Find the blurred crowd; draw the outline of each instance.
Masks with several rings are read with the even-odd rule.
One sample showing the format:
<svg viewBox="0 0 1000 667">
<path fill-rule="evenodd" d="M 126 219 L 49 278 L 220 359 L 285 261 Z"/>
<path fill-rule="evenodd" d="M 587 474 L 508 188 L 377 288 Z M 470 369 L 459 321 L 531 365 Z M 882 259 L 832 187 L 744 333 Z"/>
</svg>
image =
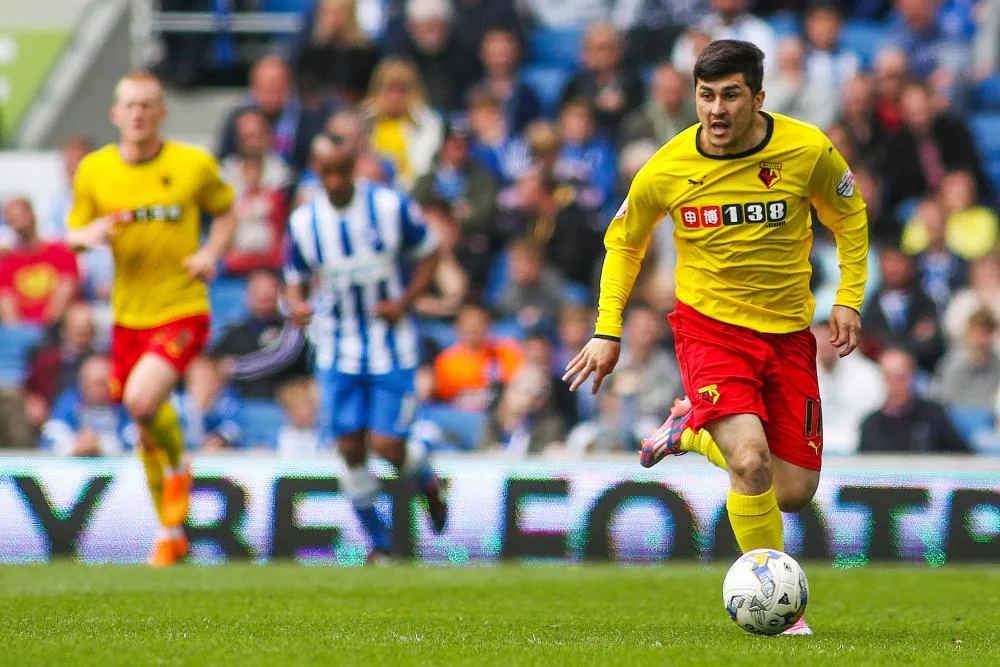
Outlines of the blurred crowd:
<svg viewBox="0 0 1000 667">
<path fill-rule="evenodd" d="M 422 407 L 414 434 L 435 448 L 573 457 L 634 450 L 683 393 L 665 314 L 674 307 L 672 222 L 659 224 L 626 316 L 622 363 L 599 394 L 568 392 L 560 371 L 592 334 L 604 230 L 640 166 L 665 142 L 696 121 L 690 72 L 698 52 L 713 38 L 753 40 L 766 53 L 765 110 L 792 115 L 824 128 L 851 165 L 869 206 L 872 248 L 861 352 L 842 359 L 831 346 L 826 321 L 839 279 L 834 238 L 819 224 L 814 225 L 813 280 L 826 453 L 883 451 L 1000 452 L 995 430 L 1000 403 L 1000 272 L 997 195 L 1000 190 L 1000 0 L 850 0 L 809 3 L 792 0 L 521 0 L 320 0 L 308 8 L 301 34 L 252 63 L 246 100 L 226 118 L 215 147 L 225 177 L 238 191 L 239 231 L 212 292 L 215 326 L 212 343 L 175 395 L 191 448 L 200 451 L 259 450 L 296 458 L 330 448 L 318 434 L 324 408 L 311 379 L 311 344 L 282 318 L 279 274 L 288 211 L 318 192 L 319 182 L 309 163 L 309 141 L 323 129 L 359 146 L 361 176 L 409 191 L 441 238 L 443 255 L 431 289 L 415 305 L 425 343 L 417 388 Z M 0 396 L 6 443 L 77 455 L 113 454 L 133 446 L 125 415 L 108 400 L 106 358 L 112 262 L 105 250 L 74 257 L 61 242 L 69 191 L 48 202 L 7 199 L 0 228 L 0 317 L 6 330 L 35 327 L 40 332 L 23 372 Z M 160 71 L 173 86 L 192 86 L 205 77 L 206 37 L 170 36 Z M 90 145 L 82 136 L 63 146 L 67 182 Z M 860 26 L 872 33 L 859 42 Z"/>
</svg>

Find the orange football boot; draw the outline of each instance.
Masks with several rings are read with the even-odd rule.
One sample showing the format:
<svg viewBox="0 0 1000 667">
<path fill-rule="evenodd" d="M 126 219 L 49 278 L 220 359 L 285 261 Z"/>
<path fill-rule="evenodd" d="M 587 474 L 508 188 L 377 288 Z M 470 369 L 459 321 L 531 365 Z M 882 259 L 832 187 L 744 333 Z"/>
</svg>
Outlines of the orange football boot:
<svg viewBox="0 0 1000 667">
<path fill-rule="evenodd" d="M 182 526 L 189 510 L 192 481 L 189 462 L 185 461 L 181 471 L 165 475 L 163 487 L 163 512 L 162 517 L 163 523 L 168 529 Z"/>
</svg>

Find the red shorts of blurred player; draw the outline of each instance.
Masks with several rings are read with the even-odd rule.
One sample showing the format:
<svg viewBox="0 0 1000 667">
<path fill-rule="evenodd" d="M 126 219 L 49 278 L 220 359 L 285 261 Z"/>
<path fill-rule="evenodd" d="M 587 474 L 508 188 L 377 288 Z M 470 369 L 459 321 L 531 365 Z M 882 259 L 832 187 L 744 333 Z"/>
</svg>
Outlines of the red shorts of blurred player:
<svg viewBox="0 0 1000 667">
<path fill-rule="evenodd" d="M 821 408 L 816 365 L 816 342 L 810 330 L 779 334 L 760 332 L 715 320 L 679 302 L 668 318 L 674 333 L 677 357 L 685 390 L 692 402 L 693 412 L 689 426 L 696 431 L 715 419 L 733 414 L 755 414 L 761 419 L 770 451 L 775 456 L 790 463 L 813 470 L 821 469 L 823 444 Z"/>
<path fill-rule="evenodd" d="M 196 315 L 169 322 L 153 328 L 136 329 L 115 325 L 112 332 L 111 351 L 112 368 L 110 382 L 111 400 L 120 401 L 129 375 L 140 358 L 146 354 L 154 354 L 166 360 L 181 376 L 191 361 L 199 355 L 207 343 L 210 327 L 209 315 Z"/>
</svg>

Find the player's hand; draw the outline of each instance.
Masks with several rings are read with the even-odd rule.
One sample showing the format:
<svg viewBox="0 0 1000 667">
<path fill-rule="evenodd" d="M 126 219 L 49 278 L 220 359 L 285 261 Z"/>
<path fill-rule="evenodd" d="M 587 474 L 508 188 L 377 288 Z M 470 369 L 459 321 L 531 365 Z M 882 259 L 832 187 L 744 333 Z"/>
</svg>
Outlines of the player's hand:
<svg viewBox="0 0 1000 667">
<path fill-rule="evenodd" d="M 379 317 L 385 320 L 391 325 L 400 320 L 405 313 L 405 308 L 400 302 L 387 300 L 377 303 L 375 307 L 375 314 Z"/>
<path fill-rule="evenodd" d="M 88 225 L 77 233 L 77 238 L 81 244 L 87 248 L 91 249 L 99 247 L 109 242 L 114 232 L 115 226 L 112 220 L 107 217 L 101 217 L 94 220 Z"/>
<path fill-rule="evenodd" d="M 861 326 L 859 313 L 853 309 L 845 306 L 834 305 L 831 311 L 830 320 L 830 341 L 833 346 L 840 349 L 839 356 L 842 358 L 847 356 L 857 347 L 860 335 Z"/>
<path fill-rule="evenodd" d="M 570 391 L 576 391 L 583 382 L 593 374 L 594 378 L 592 393 L 596 395 L 604 378 L 612 372 L 619 358 L 621 346 L 620 342 L 599 338 L 592 338 L 578 354 L 567 365 L 562 381 L 571 381 Z"/>
<path fill-rule="evenodd" d="M 297 328 L 304 329 L 309 325 L 312 319 L 313 313 L 313 308 L 309 303 L 302 301 L 292 305 L 290 309 L 289 319 Z"/>
<path fill-rule="evenodd" d="M 183 263 L 192 278 L 208 282 L 212 281 L 215 277 L 218 258 L 209 250 L 203 248 L 193 255 L 186 258 Z"/>
</svg>

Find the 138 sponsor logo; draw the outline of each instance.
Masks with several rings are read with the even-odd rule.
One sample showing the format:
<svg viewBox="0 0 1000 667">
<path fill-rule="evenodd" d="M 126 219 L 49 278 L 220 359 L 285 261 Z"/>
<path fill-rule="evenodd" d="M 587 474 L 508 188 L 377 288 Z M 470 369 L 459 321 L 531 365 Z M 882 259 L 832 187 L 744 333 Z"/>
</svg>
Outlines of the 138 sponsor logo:
<svg viewBox="0 0 1000 667">
<path fill-rule="evenodd" d="M 767 227 L 777 227 L 784 224 L 787 216 L 787 204 L 785 200 L 724 204 L 713 206 L 689 207 L 681 207 L 681 220 L 684 227 L 689 228 L 710 228 L 748 224 L 763 224 Z"/>
</svg>

